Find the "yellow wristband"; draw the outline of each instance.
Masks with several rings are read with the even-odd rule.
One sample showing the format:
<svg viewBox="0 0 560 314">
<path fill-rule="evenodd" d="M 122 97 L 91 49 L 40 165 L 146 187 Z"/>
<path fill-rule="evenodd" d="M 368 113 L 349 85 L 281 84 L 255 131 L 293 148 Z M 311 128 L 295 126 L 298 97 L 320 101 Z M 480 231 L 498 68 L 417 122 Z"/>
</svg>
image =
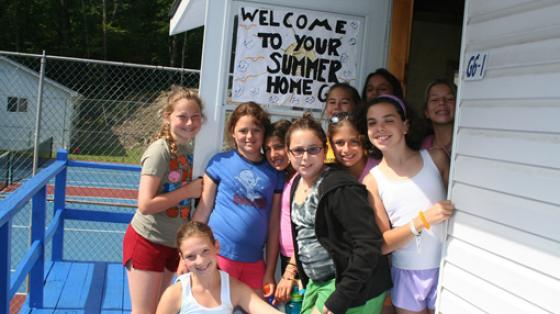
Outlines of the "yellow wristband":
<svg viewBox="0 0 560 314">
<path fill-rule="evenodd" d="M 426 230 L 429 230 L 431 226 L 427 220 L 425 216 L 423 211 L 419 211 L 419 217 L 422 222 L 423 225 Z"/>
</svg>

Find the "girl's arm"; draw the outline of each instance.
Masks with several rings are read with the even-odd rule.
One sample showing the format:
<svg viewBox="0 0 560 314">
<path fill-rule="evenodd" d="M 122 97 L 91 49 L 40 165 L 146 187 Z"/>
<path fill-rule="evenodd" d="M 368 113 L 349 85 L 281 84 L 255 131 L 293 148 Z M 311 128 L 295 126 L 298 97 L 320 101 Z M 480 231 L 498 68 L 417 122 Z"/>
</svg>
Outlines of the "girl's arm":
<svg viewBox="0 0 560 314">
<path fill-rule="evenodd" d="M 291 297 L 291 293 L 293 286 L 296 282 L 294 278 L 297 273 L 297 268 L 296 263 L 295 256 L 292 256 L 278 284 L 277 288 L 275 292 L 275 300 L 278 302 L 285 302 L 289 301 Z"/>
<path fill-rule="evenodd" d="M 160 299 L 157 309 L 156 314 L 175 314 L 179 312 L 181 306 L 182 298 L 182 288 L 181 283 L 175 283 L 175 284 L 167 288 Z"/>
<path fill-rule="evenodd" d="M 375 220 L 381 232 L 383 233 L 391 228 L 390 221 L 384 206 L 379 197 L 375 197 L 378 193 L 376 181 L 373 175 L 367 174 L 364 178 L 362 183 L 365 185 L 368 192 L 368 200 L 370 205 L 374 211 Z"/>
<path fill-rule="evenodd" d="M 263 280 L 263 286 L 267 284 L 272 284 L 273 286 L 272 292 L 274 291 L 275 285 L 274 275 L 275 273 L 279 250 L 279 244 L 280 224 L 279 226 L 280 219 L 280 215 L 281 193 L 274 193 L 272 201 L 271 214 L 269 220 L 268 227 L 268 231 L 266 251 L 266 267 L 265 274 Z"/>
<path fill-rule="evenodd" d="M 149 175 L 142 175 L 140 179 L 138 195 L 138 210 L 143 214 L 154 214 L 165 210 L 178 204 L 182 200 L 189 198 L 196 198 L 200 197 L 202 188 L 202 179 L 197 179 L 171 192 L 161 194 L 157 194 L 161 178 Z"/>
<path fill-rule="evenodd" d="M 205 174 L 203 178 L 203 182 L 204 188 L 202 191 L 201 198 L 194 214 L 192 220 L 202 222 L 207 224 L 209 217 L 214 205 L 215 197 L 217 186 L 211 178 L 206 174 Z"/>
<path fill-rule="evenodd" d="M 231 296 L 233 305 L 242 307 L 245 311 L 249 313 L 268 314 L 273 314 L 282 313 L 274 308 L 259 297 L 254 291 L 244 284 L 235 279 L 230 276 L 230 280 Z"/>
<path fill-rule="evenodd" d="M 412 232 L 409 224 L 398 227 L 391 228 L 387 212 L 379 195 L 375 178 L 369 175 L 364 179 L 364 183 L 369 192 L 370 204 L 373 202 L 374 209 L 376 213 L 375 215 L 376 221 L 383 235 L 383 243 L 381 248 L 382 254 L 388 254 L 402 247 L 412 240 L 415 236 Z M 453 204 L 449 201 L 440 201 L 428 209 L 418 209 L 424 211 L 425 216 L 430 225 L 439 223 L 448 219 L 453 211 Z M 417 231 L 421 232 L 424 228 L 423 222 L 418 215 L 412 221 Z"/>
</svg>

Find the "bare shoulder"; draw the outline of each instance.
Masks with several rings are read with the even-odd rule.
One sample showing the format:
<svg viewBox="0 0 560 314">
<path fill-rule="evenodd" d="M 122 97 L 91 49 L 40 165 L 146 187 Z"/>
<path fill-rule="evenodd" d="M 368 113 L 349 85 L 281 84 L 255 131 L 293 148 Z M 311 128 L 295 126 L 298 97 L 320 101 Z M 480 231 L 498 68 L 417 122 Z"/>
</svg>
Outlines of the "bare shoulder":
<svg viewBox="0 0 560 314">
<path fill-rule="evenodd" d="M 170 286 L 166 289 L 164 293 L 168 294 L 171 297 L 176 297 L 180 299 L 182 294 L 182 286 L 181 282 L 178 282 Z"/>
<path fill-rule="evenodd" d="M 182 301 L 182 286 L 180 282 L 177 282 L 166 289 L 161 298 L 157 309 L 157 314 L 172 313 L 177 313 L 180 309 Z"/>
<path fill-rule="evenodd" d="M 440 170 L 449 168 L 449 158 L 445 152 L 442 149 L 434 148 L 429 150 L 428 151 L 432 159 L 436 165 Z"/>
<path fill-rule="evenodd" d="M 364 178 L 362 181 L 362 184 L 364 184 L 368 190 L 373 191 L 373 190 L 377 190 L 377 183 L 374 176 L 370 173 L 368 173 Z"/>
</svg>

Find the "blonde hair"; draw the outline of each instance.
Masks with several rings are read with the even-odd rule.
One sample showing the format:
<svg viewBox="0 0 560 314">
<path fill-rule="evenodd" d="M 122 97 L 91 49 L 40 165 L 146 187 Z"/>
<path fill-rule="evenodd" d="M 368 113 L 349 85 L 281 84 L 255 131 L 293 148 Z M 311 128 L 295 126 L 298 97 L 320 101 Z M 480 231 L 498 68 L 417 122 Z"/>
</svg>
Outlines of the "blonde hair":
<svg viewBox="0 0 560 314">
<path fill-rule="evenodd" d="M 169 123 L 164 119 L 173 112 L 175 105 L 179 100 L 184 99 L 194 101 L 199 105 L 203 121 L 206 119 L 203 113 L 203 103 L 196 90 L 177 85 L 172 85 L 169 90 L 163 91 L 159 94 L 155 101 L 159 108 L 160 108 L 158 112 L 163 121 L 159 131 L 155 134 L 155 139 L 165 138 L 172 156 L 175 157 L 177 153 L 177 145 L 171 133 Z"/>
</svg>

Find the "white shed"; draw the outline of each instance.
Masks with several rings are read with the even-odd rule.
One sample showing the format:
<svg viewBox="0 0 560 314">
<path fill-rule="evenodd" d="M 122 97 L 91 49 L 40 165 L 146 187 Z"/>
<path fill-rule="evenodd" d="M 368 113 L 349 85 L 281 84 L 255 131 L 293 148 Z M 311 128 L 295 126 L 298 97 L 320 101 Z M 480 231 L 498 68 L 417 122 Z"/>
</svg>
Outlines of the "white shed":
<svg viewBox="0 0 560 314">
<path fill-rule="evenodd" d="M 464 20 L 459 90 L 449 193 L 458 210 L 449 225 L 444 258 L 440 275 L 439 313 L 560 313 L 560 122 L 560 23 L 560 1 L 511 0 L 503 1 L 466 0 Z"/>
<path fill-rule="evenodd" d="M 194 170 L 201 174 L 209 158 L 222 147 L 225 113 L 232 108 L 230 99 L 232 68 L 234 56 L 232 49 L 235 29 L 234 22 L 242 6 L 266 10 L 292 10 L 299 13 L 325 17 L 340 17 L 359 22 L 360 30 L 356 41 L 358 54 L 357 59 L 358 64 L 356 80 L 351 83 L 359 89 L 368 73 L 385 64 L 388 49 L 387 42 L 391 9 L 389 1 L 353 0 L 346 1 L 334 0 L 271 0 L 249 1 L 221 0 L 183 0 L 174 2 L 177 6 L 170 23 L 170 34 L 172 35 L 205 25 L 200 80 L 200 94 L 206 105 L 205 110 L 208 120 L 203 126 L 197 138 L 214 139 L 216 141 L 196 141 L 194 157 Z M 290 115 L 289 111 L 272 107 L 267 109 L 273 114 Z"/>
<path fill-rule="evenodd" d="M 39 73 L 25 66 L 6 57 L 0 56 L 0 113 L 0 149 L 7 150 L 20 150 L 29 148 L 33 146 L 35 121 L 37 108 L 36 104 L 39 78 Z M 68 147 L 70 143 L 70 133 L 74 104 L 79 95 L 76 91 L 72 90 L 46 77 L 43 83 L 43 92 L 42 119 L 40 137 L 40 142 L 52 137 L 54 148 L 63 147 Z"/>
<path fill-rule="evenodd" d="M 560 162 L 560 53 L 560 1 L 505 0 L 501 1 L 466 0 L 461 54 L 460 75 L 449 193 L 458 210 L 449 224 L 442 263 L 437 313 L 560 313 Z M 238 5 L 247 3 L 253 6 L 282 6 L 294 9 L 322 11 L 359 17 L 366 23 L 362 46 L 363 74 L 388 63 L 387 49 L 391 7 L 398 1 L 265 1 L 182 0 L 171 22 L 171 34 L 177 33 L 206 24 L 201 79 L 201 93 L 210 108 L 209 120 L 199 137 L 219 139 L 215 143 L 205 142 L 195 150 L 195 167 L 199 169 L 221 143 L 222 109 L 225 104 L 232 34 L 232 21 Z"/>
</svg>

